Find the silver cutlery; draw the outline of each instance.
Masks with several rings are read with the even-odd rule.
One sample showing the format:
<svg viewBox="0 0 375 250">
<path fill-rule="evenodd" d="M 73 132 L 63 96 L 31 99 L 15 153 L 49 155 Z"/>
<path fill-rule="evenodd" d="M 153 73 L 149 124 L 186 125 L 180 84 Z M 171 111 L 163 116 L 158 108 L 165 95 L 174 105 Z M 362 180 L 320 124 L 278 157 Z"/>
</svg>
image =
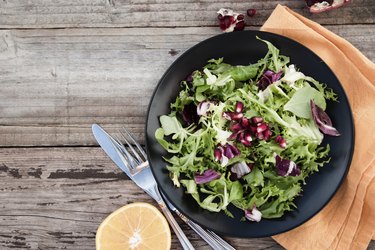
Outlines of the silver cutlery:
<svg viewBox="0 0 375 250">
<path fill-rule="evenodd" d="M 99 126 L 94 124 L 92 128 L 94 135 L 97 140 L 102 147 L 108 149 L 108 147 L 112 148 L 119 157 L 123 164 L 119 166 L 133 181 L 156 201 L 164 214 L 170 225 L 174 231 L 180 242 L 184 250 L 191 250 L 195 248 L 193 247 L 167 207 L 160 195 L 156 182 L 153 176 L 149 167 L 145 167 L 147 163 L 142 165 L 143 161 L 141 162 L 139 161 L 140 157 L 137 153 L 137 159 L 133 158 L 121 143 L 113 139 L 109 139 L 109 135 L 102 130 Z M 106 139 L 102 137 L 105 135 Z"/>
<path fill-rule="evenodd" d="M 136 142 L 129 132 L 124 129 L 116 137 L 112 137 L 107 133 L 97 124 L 93 124 L 92 129 L 93 133 L 99 144 L 107 154 L 116 164 L 122 170 L 140 187 L 153 198 L 157 201 L 166 217 L 175 231 L 184 249 L 194 249 L 173 217 L 170 212 L 169 209 L 174 212 L 199 235 L 214 249 L 221 249 L 236 250 L 219 236 L 212 231 L 206 230 L 201 227 L 187 218 L 174 207 L 159 191 L 155 180 L 152 174 L 147 161 L 145 152 L 138 142 Z M 125 144 L 130 150 L 126 149 Z"/>
</svg>

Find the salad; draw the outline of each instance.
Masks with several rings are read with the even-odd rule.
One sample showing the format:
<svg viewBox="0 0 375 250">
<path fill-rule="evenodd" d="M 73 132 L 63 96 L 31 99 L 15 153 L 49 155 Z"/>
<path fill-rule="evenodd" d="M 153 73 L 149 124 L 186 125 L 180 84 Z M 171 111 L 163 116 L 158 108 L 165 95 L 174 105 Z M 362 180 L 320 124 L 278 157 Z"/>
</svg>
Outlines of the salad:
<svg viewBox="0 0 375 250">
<path fill-rule="evenodd" d="M 233 217 L 228 208 L 229 203 L 244 211 L 244 219 L 257 222 L 264 218 L 279 218 L 286 212 L 295 209 L 294 199 L 302 193 L 302 188 L 308 177 L 329 161 L 330 145 L 321 145 L 324 135 L 336 136 L 340 135 L 325 112 L 327 100 L 337 101 L 337 95 L 325 85 L 299 71 L 297 67 L 289 62 L 289 58 L 279 54 L 279 50 L 269 42 L 258 38 L 268 46 L 268 53 L 256 63 L 248 65 L 231 65 L 225 62 L 223 58 L 209 60 L 203 69 L 195 71 L 180 83 L 180 93 L 171 105 L 171 112 L 160 117 L 161 127 L 155 131 L 155 137 L 164 149 L 169 152 L 169 156 L 164 158 L 171 180 L 176 187 L 183 187 L 195 200 L 199 206 L 212 212 L 224 211 L 227 215 Z"/>
</svg>

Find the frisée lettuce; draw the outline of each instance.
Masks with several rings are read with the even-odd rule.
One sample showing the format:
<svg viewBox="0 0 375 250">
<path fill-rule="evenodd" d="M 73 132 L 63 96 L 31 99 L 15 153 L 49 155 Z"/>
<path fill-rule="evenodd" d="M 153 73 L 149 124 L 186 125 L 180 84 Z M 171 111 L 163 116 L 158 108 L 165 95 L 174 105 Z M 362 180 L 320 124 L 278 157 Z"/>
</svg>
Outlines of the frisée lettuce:
<svg viewBox="0 0 375 250">
<path fill-rule="evenodd" d="M 336 94 L 321 83 L 299 71 L 290 61 L 288 57 L 279 54 L 279 50 L 269 42 L 257 38 L 267 45 L 268 53 L 256 63 L 248 65 L 231 65 L 225 62 L 223 58 L 209 60 L 206 66 L 194 72 L 180 83 L 180 92 L 171 106 L 171 112 L 160 117 L 160 126 L 154 134 L 160 145 L 170 154 L 165 159 L 166 167 L 175 186 L 184 188 L 202 208 L 215 212 L 223 211 L 229 216 L 233 216 L 228 209 L 229 203 L 244 211 L 244 217 L 251 221 L 258 221 L 262 218 L 279 218 L 296 207 L 293 201 L 301 193 L 307 177 L 312 174 L 329 161 L 329 145 L 321 145 L 325 133 L 319 128 L 328 126 L 333 128 L 330 119 L 327 125 L 323 123 L 328 115 L 324 112 L 328 100 L 336 101 Z M 321 119 L 315 119 L 318 113 Z"/>
</svg>

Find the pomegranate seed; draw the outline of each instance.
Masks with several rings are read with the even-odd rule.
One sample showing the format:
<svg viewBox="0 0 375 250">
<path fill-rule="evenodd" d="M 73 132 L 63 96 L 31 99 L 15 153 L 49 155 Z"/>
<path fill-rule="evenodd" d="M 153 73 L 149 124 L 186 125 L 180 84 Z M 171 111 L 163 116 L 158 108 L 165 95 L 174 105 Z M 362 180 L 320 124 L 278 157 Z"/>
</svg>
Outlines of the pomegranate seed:
<svg viewBox="0 0 375 250">
<path fill-rule="evenodd" d="M 221 30 L 225 30 L 226 28 L 224 21 L 225 20 L 221 20 L 219 25 Z"/>
<path fill-rule="evenodd" d="M 243 113 L 226 112 L 225 112 L 223 112 L 223 117 L 228 120 L 241 120 L 243 116 Z"/>
<path fill-rule="evenodd" d="M 243 111 L 244 105 L 242 102 L 237 102 L 235 106 L 235 112 L 239 113 Z"/>
<path fill-rule="evenodd" d="M 250 125 L 249 128 L 252 134 L 256 134 L 257 132 L 257 127 L 253 125 Z"/>
<path fill-rule="evenodd" d="M 224 19 L 224 23 L 226 28 L 227 28 L 233 23 L 234 19 L 234 17 L 232 16 L 225 16 Z"/>
<path fill-rule="evenodd" d="M 237 17 L 238 22 L 239 21 L 244 20 L 244 15 L 243 14 L 239 14 Z"/>
<path fill-rule="evenodd" d="M 268 125 L 265 123 L 259 123 L 257 127 L 257 132 L 260 133 L 266 131 L 268 129 Z"/>
<path fill-rule="evenodd" d="M 241 120 L 243 117 L 244 116 L 243 113 L 233 113 L 232 117 L 230 117 L 234 120 Z"/>
<path fill-rule="evenodd" d="M 239 132 L 235 132 L 231 134 L 228 138 L 228 140 L 236 140 L 238 138 Z"/>
<path fill-rule="evenodd" d="M 242 125 L 239 123 L 235 122 L 233 123 L 232 123 L 230 127 L 231 131 L 236 132 L 237 132 L 243 129 Z"/>
<path fill-rule="evenodd" d="M 243 139 L 242 141 L 241 139 L 241 142 L 244 146 L 249 147 L 251 146 L 251 142 L 248 141 Z"/>
<path fill-rule="evenodd" d="M 250 124 L 249 119 L 245 118 L 244 117 L 241 121 L 241 125 L 245 128 L 247 128 L 249 125 Z"/>
<path fill-rule="evenodd" d="M 280 134 L 275 137 L 275 141 L 276 143 L 280 143 L 283 138 Z"/>
<path fill-rule="evenodd" d="M 245 22 L 243 21 L 241 21 L 237 23 L 236 24 L 234 29 L 237 31 L 239 31 L 244 30 L 245 26 Z"/>
<path fill-rule="evenodd" d="M 256 9 L 250 8 L 252 9 L 248 9 L 247 12 L 246 12 L 249 17 L 253 17 L 256 13 Z"/>
<path fill-rule="evenodd" d="M 272 134 L 271 130 L 268 129 L 264 131 L 263 134 L 264 140 L 268 141 L 270 138 Z"/>
<path fill-rule="evenodd" d="M 262 132 L 258 133 L 256 133 L 256 137 L 260 140 L 264 139 L 264 136 Z"/>
<path fill-rule="evenodd" d="M 252 123 L 257 124 L 263 122 L 263 118 L 261 117 L 252 117 L 251 119 Z"/>
<path fill-rule="evenodd" d="M 286 146 L 286 141 L 280 134 L 276 136 L 275 141 L 275 142 L 279 144 L 280 147 L 285 148 Z"/>
<path fill-rule="evenodd" d="M 240 143 L 243 139 L 244 141 L 244 131 L 240 131 L 242 132 L 237 133 L 237 139 Z"/>
<path fill-rule="evenodd" d="M 244 140 L 248 141 L 249 142 L 253 141 L 252 140 L 251 134 L 250 133 L 246 131 L 245 133 L 244 131 L 244 137 L 243 135 Z"/>
<path fill-rule="evenodd" d="M 225 119 L 232 120 L 241 120 L 243 117 L 243 113 L 228 112 L 224 112 L 223 115 Z"/>
</svg>

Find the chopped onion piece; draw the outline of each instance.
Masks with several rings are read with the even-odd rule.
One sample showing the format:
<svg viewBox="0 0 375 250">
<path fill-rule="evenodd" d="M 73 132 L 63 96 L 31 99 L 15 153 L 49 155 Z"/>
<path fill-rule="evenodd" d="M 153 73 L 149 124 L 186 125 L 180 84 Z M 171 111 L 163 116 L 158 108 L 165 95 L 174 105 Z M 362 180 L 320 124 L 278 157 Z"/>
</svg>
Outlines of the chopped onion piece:
<svg viewBox="0 0 375 250">
<path fill-rule="evenodd" d="M 262 217 L 262 213 L 254 206 L 251 210 L 245 210 L 245 216 L 248 220 L 258 222 L 260 221 Z"/>
<path fill-rule="evenodd" d="M 251 172 L 251 170 L 249 166 L 243 161 L 242 161 L 238 163 L 237 163 L 230 168 L 231 172 L 235 174 L 237 178 L 238 179 L 239 179 L 243 176 Z"/>
<path fill-rule="evenodd" d="M 207 114 L 208 109 L 209 111 L 210 105 L 211 103 L 208 101 L 202 101 L 197 107 L 197 114 L 200 116 L 206 116 Z"/>
</svg>

